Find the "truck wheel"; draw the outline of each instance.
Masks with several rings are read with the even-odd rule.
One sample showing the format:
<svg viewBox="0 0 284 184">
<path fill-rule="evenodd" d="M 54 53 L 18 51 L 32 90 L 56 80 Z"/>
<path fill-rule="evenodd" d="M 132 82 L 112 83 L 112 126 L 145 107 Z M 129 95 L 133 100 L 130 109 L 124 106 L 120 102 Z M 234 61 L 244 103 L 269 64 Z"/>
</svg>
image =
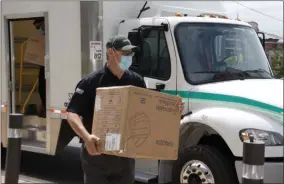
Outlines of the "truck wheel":
<svg viewBox="0 0 284 184">
<path fill-rule="evenodd" d="M 201 145 L 196 146 L 184 149 L 179 155 L 178 159 L 175 163 L 173 167 L 172 178 L 172 182 L 175 184 L 181 183 L 182 184 L 201 184 L 206 183 L 229 184 L 233 184 L 238 183 L 236 175 L 234 172 L 233 166 L 218 150 L 213 147 Z"/>
</svg>

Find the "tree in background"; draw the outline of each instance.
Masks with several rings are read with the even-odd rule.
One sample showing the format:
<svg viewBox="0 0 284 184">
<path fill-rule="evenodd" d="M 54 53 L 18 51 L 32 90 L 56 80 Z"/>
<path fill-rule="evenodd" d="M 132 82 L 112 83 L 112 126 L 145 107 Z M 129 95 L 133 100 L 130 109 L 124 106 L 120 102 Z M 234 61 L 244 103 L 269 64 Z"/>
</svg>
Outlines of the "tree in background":
<svg viewBox="0 0 284 184">
<path fill-rule="evenodd" d="M 283 52 L 283 45 L 279 45 L 275 48 L 274 48 L 270 51 L 269 52 L 272 68 L 274 74 L 277 78 L 281 78 L 284 77 L 284 63 L 283 59 L 284 61 Z"/>
</svg>

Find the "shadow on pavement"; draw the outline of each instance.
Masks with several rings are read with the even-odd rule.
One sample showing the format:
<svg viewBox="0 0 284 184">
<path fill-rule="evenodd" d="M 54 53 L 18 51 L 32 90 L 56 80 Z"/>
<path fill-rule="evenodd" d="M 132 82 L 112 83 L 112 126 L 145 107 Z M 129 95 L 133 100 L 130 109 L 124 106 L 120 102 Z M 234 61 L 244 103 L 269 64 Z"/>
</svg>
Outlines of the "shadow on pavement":
<svg viewBox="0 0 284 184">
<path fill-rule="evenodd" d="M 76 147 L 68 146 L 62 154 L 56 156 L 52 156 L 22 151 L 21 164 L 20 172 L 24 175 L 31 177 L 40 179 L 50 181 L 50 183 L 65 184 L 83 184 L 83 173 L 81 168 L 80 155 L 80 148 Z M 6 149 L 2 148 L 1 153 L 1 167 L 3 171 L 5 168 Z M 136 182 L 136 184 L 141 184 L 140 182 Z"/>
<path fill-rule="evenodd" d="M 83 175 L 81 167 L 80 158 L 80 148 L 76 147 L 66 147 L 65 151 L 61 154 L 56 156 L 51 156 L 42 154 L 38 154 L 30 152 L 26 152 L 22 151 L 21 166 L 20 170 L 21 174 L 49 181 L 54 182 L 61 184 L 76 184 L 83 183 Z M 5 170 L 6 149 L 2 148 L 1 155 L 1 168 Z"/>
</svg>

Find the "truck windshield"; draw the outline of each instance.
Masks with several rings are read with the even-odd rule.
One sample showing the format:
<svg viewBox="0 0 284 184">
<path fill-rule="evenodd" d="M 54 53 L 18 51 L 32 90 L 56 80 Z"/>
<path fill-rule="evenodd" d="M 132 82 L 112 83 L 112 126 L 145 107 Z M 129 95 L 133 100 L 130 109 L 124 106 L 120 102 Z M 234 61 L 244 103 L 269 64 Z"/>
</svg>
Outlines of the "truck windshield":
<svg viewBox="0 0 284 184">
<path fill-rule="evenodd" d="M 246 26 L 240 25 L 213 23 L 180 23 L 175 29 L 175 35 L 177 42 L 180 58 L 187 81 L 192 84 L 197 84 L 221 81 L 252 78 L 265 78 L 263 79 L 273 78 L 269 67 L 269 63 L 266 56 L 258 36 L 253 28 Z"/>
</svg>

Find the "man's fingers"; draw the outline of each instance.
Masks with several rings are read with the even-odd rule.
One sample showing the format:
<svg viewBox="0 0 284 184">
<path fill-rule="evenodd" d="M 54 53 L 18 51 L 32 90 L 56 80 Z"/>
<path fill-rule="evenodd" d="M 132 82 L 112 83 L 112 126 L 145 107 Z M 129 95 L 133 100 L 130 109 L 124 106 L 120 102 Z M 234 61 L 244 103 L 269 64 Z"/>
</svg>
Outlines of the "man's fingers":
<svg viewBox="0 0 284 184">
<path fill-rule="evenodd" d="M 98 141 L 95 145 L 95 146 L 97 150 L 98 154 L 100 154 L 101 150 L 100 142 Z"/>
<path fill-rule="evenodd" d="M 92 137 L 92 142 L 95 143 L 99 141 L 100 139 L 96 137 L 94 137 L 93 139 Z"/>
<path fill-rule="evenodd" d="M 98 142 L 100 139 L 100 138 L 94 135 L 92 135 L 92 139 L 91 139 L 94 144 Z"/>
<path fill-rule="evenodd" d="M 93 153 L 90 153 L 94 156 L 95 155 L 99 155 L 98 149 L 97 149 L 96 145 L 92 145 L 91 150 L 92 148 L 91 152 Z"/>
<path fill-rule="evenodd" d="M 95 140 L 93 139 L 90 140 L 90 141 L 86 143 L 86 147 L 89 154 L 93 156 L 95 155 L 99 155 L 97 146 L 95 145 L 97 144 Z"/>
<path fill-rule="evenodd" d="M 100 140 L 98 139 L 95 144 L 96 145 L 100 145 Z"/>
<path fill-rule="evenodd" d="M 96 146 L 96 145 L 93 146 L 94 154 L 95 155 L 99 155 L 98 150 Z"/>
</svg>

